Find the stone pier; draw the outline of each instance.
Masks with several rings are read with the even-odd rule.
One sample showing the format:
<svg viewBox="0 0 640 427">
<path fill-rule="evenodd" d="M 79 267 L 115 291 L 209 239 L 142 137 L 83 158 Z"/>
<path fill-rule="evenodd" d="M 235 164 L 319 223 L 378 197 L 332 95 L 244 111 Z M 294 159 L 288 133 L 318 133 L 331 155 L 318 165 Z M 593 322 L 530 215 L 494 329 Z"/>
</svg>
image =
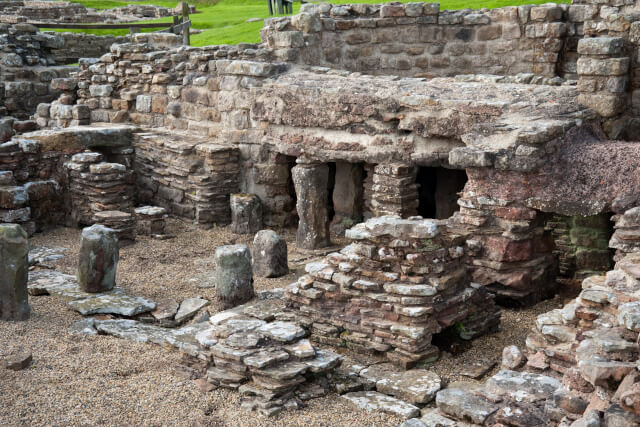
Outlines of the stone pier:
<svg viewBox="0 0 640 427">
<path fill-rule="evenodd" d="M 328 211 L 328 179 L 329 169 L 326 164 L 312 164 L 300 163 L 291 170 L 297 198 L 297 210 L 299 217 L 299 222 L 297 234 L 297 247 L 303 249 L 315 249 L 328 246 L 330 242 Z"/>
<path fill-rule="evenodd" d="M 331 224 L 331 229 L 334 234 L 343 235 L 344 231 L 362 220 L 363 190 L 364 169 L 361 164 L 356 164 L 344 162 L 336 162 L 336 169 L 335 186 L 332 197 L 335 214 Z"/>
<path fill-rule="evenodd" d="M 30 313 L 27 290 L 28 270 L 28 239 L 27 234 L 18 224 L 0 224 L 0 320 L 27 320 Z"/>
</svg>

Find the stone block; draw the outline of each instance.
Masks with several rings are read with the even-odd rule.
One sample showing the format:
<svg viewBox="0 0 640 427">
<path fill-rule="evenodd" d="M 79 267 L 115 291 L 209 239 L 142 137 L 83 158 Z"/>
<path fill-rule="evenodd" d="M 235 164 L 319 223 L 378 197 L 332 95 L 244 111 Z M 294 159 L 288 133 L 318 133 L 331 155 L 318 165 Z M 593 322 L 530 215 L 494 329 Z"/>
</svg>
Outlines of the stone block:
<svg viewBox="0 0 640 427">
<path fill-rule="evenodd" d="M 287 245 L 285 240 L 281 238 L 278 234 L 271 230 L 262 230 L 255 234 L 254 241 L 253 272 L 255 276 L 262 277 L 279 277 L 289 273 L 288 264 Z"/>
<path fill-rule="evenodd" d="M 98 224 L 83 229 L 82 234 L 82 241 L 80 250 L 78 272 L 77 278 L 80 288 L 86 292 L 91 292 L 95 293 L 108 291 L 114 288 L 115 284 L 119 252 L 118 240 L 114 230 L 110 229 Z"/>
<path fill-rule="evenodd" d="M 616 56 L 621 55 L 624 51 L 624 46 L 625 42 L 623 38 L 619 37 L 599 37 L 595 38 L 584 38 L 579 40 L 577 50 L 580 55 L 599 55 Z"/>
<path fill-rule="evenodd" d="M 577 62 L 577 73 L 580 75 L 600 76 L 623 75 L 628 72 L 630 61 L 628 57 L 620 58 L 613 58 L 601 59 L 581 57 Z"/>
<path fill-rule="evenodd" d="M 147 113 L 151 112 L 152 104 L 152 97 L 149 95 L 137 95 L 136 100 L 136 111 L 143 113 Z"/>
<path fill-rule="evenodd" d="M 215 254 L 215 260 L 216 268 L 215 272 L 216 292 L 216 296 L 227 307 L 231 307 L 248 302 L 254 297 L 253 279 L 251 261 L 251 256 L 249 249 L 246 245 L 230 245 L 217 247 Z"/>
<path fill-rule="evenodd" d="M 16 224 L 0 224 L 0 320 L 27 320 L 30 313 L 27 288 L 29 261 L 28 256 L 28 241 L 27 234 L 22 227 Z"/>
<path fill-rule="evenodd" d="M 231 229 L 234 233 L 241 234 L 250 234 L 255 233 L 262 228 L 262 204 L 259 197 L 254 194 L 232 194 L 230 198 L 231 214 L 232 218 Z"/>
</svg>

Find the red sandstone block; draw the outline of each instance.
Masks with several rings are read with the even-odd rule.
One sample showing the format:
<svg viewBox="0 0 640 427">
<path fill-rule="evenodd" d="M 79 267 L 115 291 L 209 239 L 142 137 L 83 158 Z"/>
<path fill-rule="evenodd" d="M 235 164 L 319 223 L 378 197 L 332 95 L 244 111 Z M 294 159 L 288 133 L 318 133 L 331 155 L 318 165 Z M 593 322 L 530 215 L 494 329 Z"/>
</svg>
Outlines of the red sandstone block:
<svg viewBox="0 0 640 427">
<path fill-rule="evenodd" d="M 518 220 L 530 220 L 535 219 L 536 215 L 536 211 L 532 209 L 527 208 L 509 207 L 498 207 L 494 209 L 494 214 L 498 217 L 505 219 L 517 221 Z"/>
<path fill-rule="evenodd" d="M 534 253 L 532 240 L 514 241 L 502 237 L 492 236 L 485 239 L 484 247 L 487 257 L 493 261 L 508 262 L 525 261 L 531 259 Z"/>
</svg>

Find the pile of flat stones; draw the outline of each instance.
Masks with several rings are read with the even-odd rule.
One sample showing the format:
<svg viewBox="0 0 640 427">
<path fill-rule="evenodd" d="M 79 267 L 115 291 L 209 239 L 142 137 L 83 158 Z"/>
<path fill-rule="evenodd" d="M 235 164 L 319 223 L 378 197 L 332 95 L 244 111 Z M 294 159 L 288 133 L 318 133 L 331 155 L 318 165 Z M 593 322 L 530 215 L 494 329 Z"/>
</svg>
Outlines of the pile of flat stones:
<svg viewBox="0 0 640 427">
<path fill-rule="evenodd" d="M 562 386 L 547 403 L 546 411 L 552 421 L 560 423 L 564 420 L 582 420 L 580 425 L 590 425 L 587 421 L 604 417 L 606 425 L 638 425 L 640 421 L 640 374 L 637 363 L 640 352 L 638 341 L 640 329 L 640 253 L 632 253 L 619 260 L 614 269 L 601 276 L 592 276 L 583 280 L 581 294 L 563 307 L 538 316 L 535 327 L 526 342 L 529 353 L 527 364 L 529 369 L 562 378 Z M 623 424 L 610 424 L 614 419 Z"/>
<path fill-rule="evenodd" d="M 469 282 L 464 260 L 464 236 L 450 233 L 445 226 L 446 222 L 419 218 L 401 219 L 395 216 L 385 216 L 371 219 L 346 231 L 346 237 L 353 241 L 339 252 L 327 255 L 322 261 L 306 264 L 306 274 L 286 289 L 287 305 L 302 316 L 313 319 L 314 337 L 317 341 L 335 346 L 345 345 L 365 351 L 385 352 L 389 360 L 406 368 L 414 366 L 419 361 L 433 361 L 439 357 L 439 349 L 431 343 L 432 335 L 453 326 L 465 340 L 496 329 L 499 319 L 499 314 L 491 296 L 481 287 Z"/>
<path fill-rule="evenodd" d="M 300 401 L 326 394 L 326 388 L 312 386 L 317 376 L 321 377 L 341 363 L 342 358 L 333 352 L 314 348 L 308 338 L 308 331 L 294 322 L 276 319 L 287 316 L 280 311 L 282 307 L 281 301 L 265 299 L 254 303 L 250 303 L 217 314 L 210 318 L 211 327 L 195 336 L 202 346 L 209 349 L 212 363 L 206 370 L 206 380 L 216 386 L 238 390 L 243 396 L 242 407 L 268 415 L 273 415 L 285 408 L 296 408 L 302 405 Z M 316 390 L 309 395 L 310 388 Z"/>
<path fill-rule="evenodd" d="M 392 215 L 398 215 L 402 217 L 417 215 L 418 201 L 418 191 L 419 185 L 415 183 L 417 170 L 413 167 L 401 164 L 387 164 L 383 165 L 377 165 L 370 176 L 365 182 L 365 197 L 366 209 L 371 212 L 375 213 L 375 216 Z"/>
<path fill-rule="evenodd" d="M 133 193 L 132 172 L 127 170 L 125 164 L 105 162 L 103 154 L 95 152 L 85 152 L 74 155 L 65 165 L 69 175 L 69 184 L 72 208 L 72 214 L 74 221 L 80 224 L 92 224 L 96 222 L 95 216 L 97 212 L 110 211 L 131 212 L 133 205 Z M 119 225 L 115 223 L 109 225 Z"/>
<path fill-rule="evenodd" d="M 629 253 L 640 252 L 640 207 L 634 207 L 612 217 L 612 221 L 615 223 L 614 228 L 615 230 L 609 242 L 609 247 L 617 249 L 615 259 L 620 259 Z"/>
</svg>

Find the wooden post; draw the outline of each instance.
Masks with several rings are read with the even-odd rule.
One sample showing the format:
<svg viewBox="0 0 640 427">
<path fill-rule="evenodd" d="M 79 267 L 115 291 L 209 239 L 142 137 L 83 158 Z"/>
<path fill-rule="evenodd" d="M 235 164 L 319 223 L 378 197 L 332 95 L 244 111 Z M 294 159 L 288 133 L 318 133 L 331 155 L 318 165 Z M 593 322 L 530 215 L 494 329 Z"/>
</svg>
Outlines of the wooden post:
<svg viewBox="0 0 640 427">
<path fill-rule="evenodd" d="M 191 45 L 190 44 L 190 23 L 183 27 L 183 44 L 187 46 Z M 181 5 L 183 22 L 185 22 L 189 21 L 189 6 L 187 2 L 182 2 Z"/>
<path fill-rule="evenodd" d="M 179 19 L 177 15 L 173 15 L 173 24 L 170 32 L 176 34 L 176 31 L 175 26 L 178 25 L 179 21 Z"/>
</svg>

